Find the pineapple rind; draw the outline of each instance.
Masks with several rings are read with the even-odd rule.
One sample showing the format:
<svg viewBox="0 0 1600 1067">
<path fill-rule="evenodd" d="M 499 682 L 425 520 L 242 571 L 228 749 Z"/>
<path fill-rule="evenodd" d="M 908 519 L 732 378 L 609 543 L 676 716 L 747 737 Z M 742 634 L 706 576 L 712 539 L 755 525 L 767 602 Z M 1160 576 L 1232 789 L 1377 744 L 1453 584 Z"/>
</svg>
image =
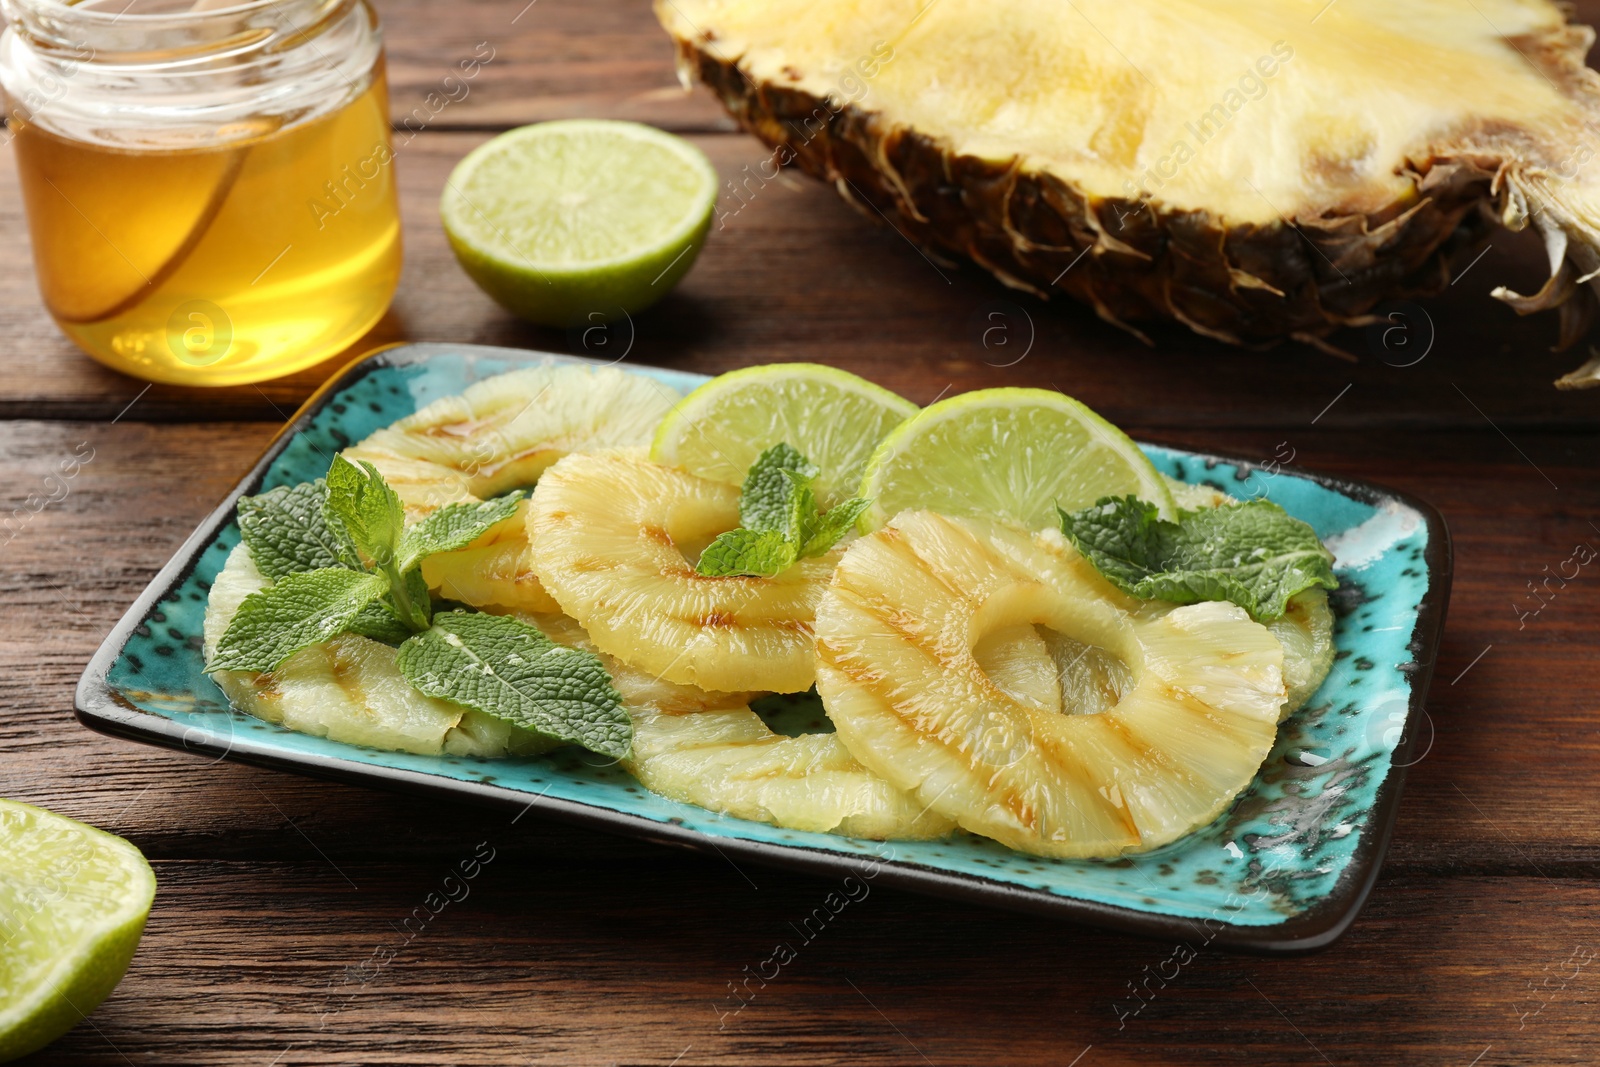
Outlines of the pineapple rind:
<svg viewBox="0 0 1600 1067">
<path fill-rule="evenodd" d="M 818 690 L 845 746 L 862 763 L 964 828 L 1022 851 L 1053 857 L 1109 856 L 1159 847 L 1211 821 L 1249 784 L 1272 745 L 1285 692 L 1282 648 L 1274 637 L 1234 604 L 1212 603 L 1179 606 L 1133 601 L 1109 586 L 1053 530 L 1033 537 L 997 524 L 912 511 L 854 544 L 841 561 L 817 614 Z M 973 651 L 993 631 L 1035 623 L 1117 654 L 1129 667 L 1133 685 L 1112 708 L 1097 714 L 1064 714 L 1015 697 L 988 678 Z"/>
</svg>

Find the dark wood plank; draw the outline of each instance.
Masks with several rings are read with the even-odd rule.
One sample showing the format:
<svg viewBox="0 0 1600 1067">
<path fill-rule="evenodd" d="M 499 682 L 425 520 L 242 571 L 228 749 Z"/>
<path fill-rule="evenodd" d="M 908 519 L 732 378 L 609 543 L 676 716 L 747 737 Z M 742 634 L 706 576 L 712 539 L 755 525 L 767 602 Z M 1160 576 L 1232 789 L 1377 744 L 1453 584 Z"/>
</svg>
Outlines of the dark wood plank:
<svg viewBox="0 0 1600 1067">
<path fill-rule="evenodd" d="M 406 1063 L 411 1064 L 976 1064 L 1182 1064 L 1591 1065 L 1599 982 L 1593 937 L 1600 883 L 1569 880 L 1389 877 L 1380 884 L 1366 914 L 1344 941 L 1317 957 L 1283 960 L 1230 957 L 1206 949 L 1200 934 L 1182 948 L 918 898 L 862 882 L 839 912 L 804 936 L 799 925 L 843 883 L 750 870 L 756 889 L 727 867 L 692 865 L 665 855 L 621 865 L 520 860 L 497 851 L 521 830 L 495 824 L 470 826 L 428 860 L 405 864 L 157 863 L 160 890 L 143 945 L 119 991 L 91 1019 L 32 1063 L 57 1065 Z M 433 908 L 454 865 L 494 855 Z M 794 951 L 787 965 L 766 964 L 780 943 Z"/>
<path fill-rule="evenodd" d="M 51 494 L 47 477 L 63 457 L 92 448 L 94 456 L 67 485 L 67 496 L 26 520 L 0 549 L 0 660 L 13 667 L 0 673 L 0 794 L 40 803 L 125 832 L 154 855 L 168 857 L 273 856 L 315 858 L 310 842 L 287 829 L 292 822 L 333 856 L 370 858 L 408 849 L 428 853 L 457 836 L 458 810 L 444 820 L 427 818 L 438 803 L 399 799 L 145 748 L 82 730 L 70 717 L 71 689 L 101 635 L 270 439 L 270 425 L 157 426 L 126 421 L 118 425 L 0 422 L 0 451 L 9 461 L 3 485 L 9 511 L 32 493 Z M 1380 438 L 1311 427 L 1288 437 L 1301 464 L 1387 482 L 1436 503 L 1454 530 L 1458 563 L 1452 608 L 1430 705 L 1432 747 L 1412 772 L 1392 861 L 1406 867 L 1506 873 L 1600 873 L 1600 808 L 1589 802 L 1589 785 L 1600 773 L 1600 734 L 1594 730 L 1600 663 L 1587 652 L 1600 625 L 1599 578 L 1587 568 L 1537 616 L 1522 621 L 1512 608 L 1548 562 L 1554 571 L 1580 540 L 1600 546 L 1588 517 L 1600 513 L 1600 489 L 1590 475 L 1592 437 L 1564 435 L 1520 435 L 1527 462 L 1497 433 L 1391 432 Z M 1269 458 L 1285 438 L 1274 431 L 1188 432 L 1179 444 Z M 1530 461 L 1562 487 L 1552 490 Z M 561 848 L 582 834 L 564 830 Z"/>
<path fill-rule="evenodd" d="M 708 92 L 684 93 L 674 68 L 674 49 L 645 0 L 604 3 L 579 0 L 470 0 L 443 7 L 427 0 L 378 0 L 376 7 L 384 29 L 394 124 L 403 129 L 504 128 L 557 118 L 598 117 L 640 120 L 674 130 L 702 132 L 735 128 Z"/>
<path fill-rule="evenodd" d="M 1437 333 L 1428 356 L 1412 367 L 1394 367 L 1375 357 L 1359 331 L 1339 339 L 1363 357 L 1352 365 L 1298 345 L 1256 354 L 1205 341 L 1179 328 L 1157 329 L 1152 349 L 1063 299 L 1047 303 L 1007 290 L 975 269 L 935 267 L 892 230 L 862 218 L 825 186 L 790 175 L 723 199 L 721 227 L 684 283 L 659 306 L 616 328 L 609 351 L 629 345 L 629 359 L 712 373 L 765 360 L 819 360 L 846 367 L 927 403 L 942 394 L 995 385 L 1054 386 L 1079 397 L 1119 422 L 1178 427 L 1475 427 L 1594 427 L 1600 417 L 1600 392 L 1559 394 L 1548 384 L 1577 358 L 1547 352 L 1555 325 L 1548 319 L 1521 320 L 1485 294 L 1497 283 L 1536 284 L 1541 252 L 1525 240 L 1499 240 L 1457 286 L 1423 306 Z M 141 420 L 283 419 L 344 359 L 375 345 L 410 339 L 486 343 L 581 352 L 566 333 L 521 324 L 480 293 L 455 264 L 438 222 L 437 197 L 451 166 L 486 134 L 424 134 L 400 149 L 396 165 L 402 191 L 407 260 L 399 293 L 387 318 L 346 356 L 280 381 L 222 390 L 152 389 L 126 417 Z M 24 228 L 12 164 L 0 159 L 0 247 L 16 251 L 15 266 L 0 273 L 0 328 L 7 366 L 0 416 L 110 419 L 143 387 L 90 361 L 59 335 L 38 300 L 24 253 Z M 759 144 L 743 136 L 694 137 L 730 179 L 764 158 Z M 1425 324 L 1418 318 L 1414 344 L 1424 343 Z"/>
</svg>

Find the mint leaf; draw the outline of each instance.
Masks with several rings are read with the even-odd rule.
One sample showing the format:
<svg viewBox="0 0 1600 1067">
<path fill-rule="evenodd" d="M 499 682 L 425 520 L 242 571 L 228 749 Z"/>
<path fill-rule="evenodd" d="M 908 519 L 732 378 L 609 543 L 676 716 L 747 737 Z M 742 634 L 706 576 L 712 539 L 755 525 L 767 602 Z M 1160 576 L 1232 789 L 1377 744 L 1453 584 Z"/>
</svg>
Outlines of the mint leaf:
<svg viewBox="0 0 1600 1067">
<path fill-rule="evenodd" d="M 345 632 L 356 618 L 385 591 L 389 583 L 383 576 L 341 568 L 331 568 L 289 574 L 273 585 L 245 597 L 220 640 L 206 672 L 225 670 L 273 671 L 294 652 Z"/>
<path fill-rule="evenodd" d="M 414 688 L 428 696 L 444 699 L 560 740 L 575 743 L 603 755 L 624 759 L 630 753 L 633 733 L 632 722 L 600 659 L 593 653 L 557 645 L 536 628 L 509 617 L 455 611 L 436 614 L 432 627 L 401 644 L 397 664 Z"/>
<path fill-rule="evenodd" d="M 1337 588 L 1332 556 L 1309 525 L 1290 516 L 1278 505 L 1262 500 L 1180 513 L 1178 523 L 1160 519 L 1157 506 L 1131 497 L 1100 499 L 1095 505 L 1070 514 L 1058 508 L 1063 533 L 1104 577 L 1133 596 L 1185 604 L 1203 601 L 1229 601 L 1245 608 L 1258 622 L 1278 618 L 1286 612 L 1288 599 L 1313 586 Z"/>
<path fill-rule="evenodd" d="M 449 504 L 439 508 L 405 530 L 401 543 L 399 568 L 405 571 L 418 564 L 427 556 L 464 548 L 493 526 L 513 515 L 524 496 L 520 491 L 485 502 Z"/>
<path fill-rule="evenodd" d="M 849 530 L 869 502 L 858 498 L 846 501 L 824 514 L 819 511 L 812 484 L 820 470 L 793 447 L 781 442 L 763 451 L 749 470 L 741 492 L 740 509 L 741 527 L 718 536 L 703 552 L 695 568 L 698 574 L 711 577 L 738 576 L 772 577 L 793 565 L 799 558 L 823 555 Z"/>
<path fill-rule="evenodd" d="M 792 566 L 798 557 L 796 544 L 777 531 L 758 531 L 741 528 L 721 534 L 703 550 L 696 567 L 697 573 L 710 577 L 745 576 L 773 577 Z"/>
<path fill-rule="evenodd" d="M 804 542 L 799 553 L 802 558 L 823 555 L 851 530 L 859 517 L 871 503 L 869 499 L 857 497 L 842 502 L 814 520 L 807 528 Z"/>
<path fill-rule="evenodd" d="M 749 469 L 741 491 L 740 516 L 742 528 L 759 532 L 778 531 L 793 540 L 799 540 L 798 523 L 801 515 L 802 493 L 819 474 L 819 469 L 791 446 L 780 442 L 763 451 Z"/>
<path fill-rule="evenodd" d="M 326 478 L 327 496 L 323 513 L 330 526 L 344 529 L 360 553 L 380 568 L 389 568 L 397 557 L 404 529 L 404 509 L 398 497 L 371 463 L 362 461 L 359 467 L 341 456 L 336 456 Z"/>
<path fill-rule="evenodd" d="M 359 564 L 355 551 L 342 530 L 329 525 L 322 512 L 327 488 L 323 478 L 295 485 L 279 487 L 259 495 L 240 497 L 237 506 L 237 516 L 242 536 L 258 569 L 268 578 L 275 581 L 295 572 L 342 566 L 356 568 Z"/>
</svg>

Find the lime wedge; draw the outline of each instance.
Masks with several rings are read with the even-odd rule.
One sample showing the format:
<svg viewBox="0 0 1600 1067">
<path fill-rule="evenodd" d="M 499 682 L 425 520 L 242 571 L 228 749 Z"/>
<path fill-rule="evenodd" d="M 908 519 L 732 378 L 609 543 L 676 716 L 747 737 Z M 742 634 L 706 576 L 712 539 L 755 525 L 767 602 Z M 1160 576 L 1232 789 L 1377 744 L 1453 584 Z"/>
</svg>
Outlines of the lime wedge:
<svg viewBox="0 0 1600 1067">
<path fill-rule="evenodd" d="M 718 190 L 718 175 L 703 153 L 682 139 L 642 124 L 602 120 L 562 120 L 527 126 L 504 133 L 466 155 L 448 178 L 441 202 L 442 221 L 460 264 L 485 292 L 512 313 L 537 323 L 563 327 L 608 321 L 646 308 L 668 292 L 693 264 L 709 230 Z"/>
<path fill-rule="evenodd" d="M 860 521 L 864 529 L 877 529 L 903 509 L 928 509 L 948 515 L 995 518 L 1032 531 L 1057 525 L 1056 505 L 1070 511 L 1091 505 L 1100 497 L 1132 494 L 1157 505 L 1168 518 L 1174 513 L 1172 497 L 1160 474 L 1131 439 L 1080 402 L 1057 392 L 1036 389 L 1002 388 L 966 393 L 928 407 L 895 430 L 881 443 L 868 465 L 859 493 L 874 501 Z"/>
<path fill-rule="evenodd" d="M 52 1042 L 94 1010 L 121 981 L 139 941 L 156 889 L 155 876 L 139 851 L 123 839 L 41 809 L 0 799 L 0 961 L 0 1063 L 22 1056 Z"/>
<path fill-rule="evenodd" d="M 650 454 L 655 462 L 681 467 L 701 477 L 741 485 L 751 465 L 766 448 L 781 442 L 791 445 L 821 469 L 814 486 L 820 506 L 830 507 L 853 494 L 866 464 L 882 437 L 919 410 L 910 401 L 859 377 L 831 367 L 808 363 L 760 365 L 724 374 L 700 386 L 678 403 L 659 425 Z"/>
</svg>

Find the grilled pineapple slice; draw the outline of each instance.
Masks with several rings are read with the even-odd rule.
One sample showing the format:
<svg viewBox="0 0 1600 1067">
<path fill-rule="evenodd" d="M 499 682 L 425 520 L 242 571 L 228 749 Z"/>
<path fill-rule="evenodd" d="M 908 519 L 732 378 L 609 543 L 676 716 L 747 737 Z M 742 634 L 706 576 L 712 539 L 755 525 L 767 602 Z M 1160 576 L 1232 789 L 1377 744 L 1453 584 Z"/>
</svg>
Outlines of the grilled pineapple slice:
<svg viewBox="0 0 1600 1067">
<path fill-rule="evenodd" d="M 546 471 L 533 498 L 528 527 L 539 578 L 563 610 L 582 625 L 600 651 L 671 682 L 724 691 L 799 692 L 813 684 L 812 621 L 816 605 L 842 549 L 800 561 L 776 577 L 704 577 L 695 571 L 693 559 L 716 535 L 738 526 L 740 488 L 648 461 L 642 449 L 572 454 Z"/>
<path fill-rule="evenodd" d="M 1547 241 L 1554 277 L 1534 298 L 1496 291 L 1520 311 L 1563 305 L 1562 338 L 1576 339 L 1594 299 L 1588 281 L 1600 264 L 1600 174 L 1594 166 L 1600 80 L 1583 62 L 1595 34 L 1566 22 L 1567 6 L 1550 0 L 1074 0 L 656 0 L 657 15 L 678 44 L 682 67 L 706 83 L 740 124 L 863 210 L 932 252 L 964 254 L 1011 286 L 1043 294 L 1065 291 L 1129 330 L 1146 319 L 1172 319 L 1208 336 L 1246 345 L 1297 338 L 1315 342 L 1343 324 L 1359 324 L 1383 298 L 1445 287 L 1449 257 L 1495 218 L 1513 230 L 1533 225 Z M 1600 359 L 1563 383 L 1600 383 Z"/>
<path fill-rule="evenodd" d="M 1284 674 L 1288 690 L 1282 717 L 1286 718 L 1305 704 L 1326 678 L 1333 664 L 1335 652 L 1334 635 L 1335 620 L 1325 589 L 1314 587 L 1292 598 L 1284 615 L 1265 624 L 1283 646 L 1285 651 Z M 1180 509 L 1193 510 L 1239 503 L 1238 499 L 1212 486 L 1188 484 L 1163 476 Z"/>
<path fill-rule="evenodd" d="M 1286 693 L 1280 642 L 1236 605 L 1212 602 L 1183 606 L 1133 600 L 1113 588 L 1053 530 L 1033 536 L 984 520 L 948 518 L 926 511 L 902 513 L 887 527 L 854 543 L 840 562 L 816 615 L 818 689 L 845 745 L 863 764 L 963 827 L 1025 852 L 1054 857 L 1109 856 L 1159 847 L 1213 820 L 1253 777 L 1272 745 Z M 983 669 L 1008 642 L 993 635 L 1041 626 L 1099 659 L 1104 693 L 1074 695 L 1075 706 L 1051 701 L 1043 684 L 1016 693 L 1003 688 Z"/>
<path fill-rule="evenodd" d="M 489 757 L 536 754 L 556 747 L 556 742 L 461 706 L 425 696 L 413 689 L 398 669 L 395 648 L 357 635 L 344 634 L 297 652 L 272 672 L 221 671 L 211 675 L 237 709 L 295 731 L 379 749 L 430 755 L 447 754 Z M 244 597 L 271 584 L 257 569 L 246 545 L 237 545 L 211 587 L 204 627 L 205 656 L 209 659 Z"/>
<path fill-rule="evenodd" d="M 833 733 L 791 737 L 775 733 L 748 705 L 752 693 L 719 693 L 664 681 L 599 652 L 628 710 L 635 728 L 632 756 L 622 764 L 647 788 L 659 795 L 733 816 L 793 829 L 879 839 L 926 839 L 947 835 L 955 825 L 859 764 Z M 593 650 L 593 644 L 576 621 L 563 615 L 518 615 L 560 643 Z"/>
<path fill-rule="evenodd" d="M 507 373 L 477 382 L 459 395 L 444 397 L 345 450 L 346 458 L 373 463 L 399 495 L 413 521 L 445 504 L 481 500 L 534 484 L 547 467 L 570 452 L 624 445 L 648 445 L 657 424 L 679 398 L 679 393 L 646 376 L 581 364 L 551 364 Z M 436 594 L 474 606 L 552 613 L 559 608 L 538 583 L 525 539 L 526 506 L 461 551 L 437 554 L 423 563 L 423 576 Z"/>
</svg>

